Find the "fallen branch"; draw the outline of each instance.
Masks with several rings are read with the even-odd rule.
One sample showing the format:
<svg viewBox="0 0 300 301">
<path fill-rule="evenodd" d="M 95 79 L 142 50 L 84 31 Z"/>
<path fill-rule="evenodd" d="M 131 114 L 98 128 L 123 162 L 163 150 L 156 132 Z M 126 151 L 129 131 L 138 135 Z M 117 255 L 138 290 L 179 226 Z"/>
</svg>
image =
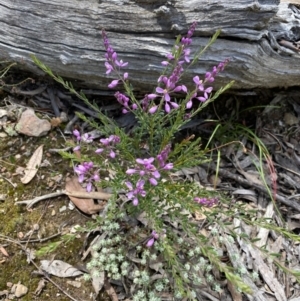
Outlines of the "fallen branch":
<svg viewBox="0 0 300 301">
<path fill-rule="evenodd" d="M 102 192 L 70 192 L 65 190 L 61 190 L 56 192 L 37 197 L 33 199 L 15 202 L 15 205 L 23 205 L 23 204 L 27 205 L 27 208 L 30 208 L 37 203 L 43 200 L 49 199 L 50 198 L 57 197 L 62 195 L 66 195 L 75 197 L 79 198 L 96 199 L 108 200 L 108 199 L 113 195 L 108 193 Z"/>
</svg>

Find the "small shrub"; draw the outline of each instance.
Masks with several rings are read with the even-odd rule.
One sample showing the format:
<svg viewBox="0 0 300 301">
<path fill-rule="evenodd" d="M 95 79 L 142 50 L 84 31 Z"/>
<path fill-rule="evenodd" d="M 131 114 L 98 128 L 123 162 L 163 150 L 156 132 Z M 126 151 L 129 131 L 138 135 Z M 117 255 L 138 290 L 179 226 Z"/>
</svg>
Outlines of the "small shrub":
<svg viewBox="0 0 300 301">
<path fill-rule="evenodd" d="M 106 74 L 115 76 L 107 87 L 125 89 L 115 93 L 116 100 L 122 105 L 122 114 L 134 114 L 136 124 L 128 134 L 125 129 L 118 126 L 114 120 L 106 116 L 99 108 L 60 77 L 53 74 L 51 70 L 37 59 L 33 57 L 38 66 L 81 99 L 98 113 L 101 125 L 79 113 L 81 118 L 105 135 L 95 144 L 93 137 L 75 130 L 74 135 L 78 144 L 74 150 L 82 152 L 80 159 L 75 154 L 61 153 L 64 157 L 78 162 L 74 170 L 80 181 L 90 192 L 95 185 L 111 189 L 113 196 L 109 201 L 105 210 L 95 221 L 86 226 L 88 230 L 100 229 L 101 239 L 92 246 L 94 252 L 88 267 L 92 272 L 91 277 L 104 273 L 111 279 L 127 278 L 133 285 L 132 300 L 159 300 L 161 292 L 172 292 L 176 300 L 185 297 L 196 299 L 203 284 L 217 291 L 222 289 L 216 281 L 216 275 L 220 273 L 230 281 L 232 285 L 242 292 L 251 293 L 251 289 L 242 280 L 242 276 L 247 271 L 242 267 L 235 268 L 232 264 L 221 262 L 223 244 L 233 244 L 235 238 L 239 236 L 232 227 L 231 219 L 239 212 L 244 212 L 240 217 L 249 223 L 251 213 L 246 211 L 241 204 L 232 204 L 222 195 L 214 191 L 209 191 L 190 181 L 176 175 L 176 171 L 196 166 L 210 160 L 206 149 L 201 149 L 201 139 L 194 136 L 178 139 L 178 133 L 188 122 L 221 94 L 232 86 L 233 81 L 213 94 L 212 83 L 219 72 L 222 72 L 228 62 L 227 58 L 213 68 L 202 78 L 196 74 L 191 80 L 190 85 L 185 85 L 180 81 L 184 73 L 216 39 L 219 33 L 215 34 L 206 47 L 190 58 L 190 46 L 196 23 L 193 22 L 186 36 L 177 38 L 175 45 L 162 64 L 165 67 L 154 90 L 140 99 L 136 98 L 129 82 L 130 76 L 125 70 L 128 63 L 121 60 L 110 44 L 106 32 L 102 32 L 106 52 L 105 59 Z M 201 234 L 199 223 L 195 223 L 195 215 L 200 213 L 206 217 L 206 224 L 211 230 L 211 237 Z M 182 95 L 180 100 L 175 99 L 174 95 Z M 242 238 L 251 243 L 246 236 Z"/>
</svg>

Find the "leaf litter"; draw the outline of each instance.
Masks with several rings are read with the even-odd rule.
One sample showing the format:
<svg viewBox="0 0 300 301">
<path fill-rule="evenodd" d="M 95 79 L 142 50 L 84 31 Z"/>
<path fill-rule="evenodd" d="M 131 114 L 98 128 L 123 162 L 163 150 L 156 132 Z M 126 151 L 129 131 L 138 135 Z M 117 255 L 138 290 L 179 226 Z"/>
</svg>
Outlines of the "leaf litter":
<svg viewBox="0 0 300 301">
<path fill-rule="evenodd" d="M 272 203 L 267 200 L 269 191 L 264 188 L 265 181 L 271 185 L 275 203 L 291 225 L 293 220 L 298 219 L 299 205 L 298 207 L 300 178 L 299 169 L 299 131 L 293 128 L 295 123 L 282 126 L 273 122 L 280 116 L 284 120 L 284 109 L 281 113 L 275 108 L 270 108 L 266 114 L 258 117 L 262 119 L 260 128 L 256 128 L 257 135 L 271 146 L 270 151 L 273 157 L 277 171 L 276 173 L 278 186 L 274 189 L 272 185 L 274 177 L 265 159 L 260 162 L 266 172 L 264 178 L 258 173 L 252 156 L 245 152 L 243 147 L 236 149 L 227 146 L 227 154 L 223 156 L 219 167 L 209 164 L 177 172 L 173 177 L 181 177 L 196 181 L 208 189 L 213 189 L 207 177 L 218 170 L 219 181 L 215 182 L 217 190 L 226 191 L 232 196 L 232 202 L 248 204 L 251 211 L 255 208 L 257 220 L 263 220 L 273 219 L 281 228 L 282 222 Z M 257 241 L 253 244 L 246 243 L 246 238 L 236 237 L 237 244 L 231 243 L 227 233 L 221 233 L 225 239 L 221 252 L 222 256 L 228 256 L 236 269 L 242 269 L 242 280 L 250 286 L 253 295 L 247 294 L 248 300 L 295 300 L 300 296 L 298 283 L 291 277 L 287 277 L 278 268 L 279 262 L 288 261 L 292 269 L 300 269 L 298 260 L 300 253 L 298 243 L 293 243 L 287 238 L 279 235 L 272 229 L 264 229 L 246 224 L 244 220 L 239 218 L 239 211 L 233 218 L 233 226 L 232 230 L 238 234 L 246 233 L 248 237 Z M 134 287 L 132 273 L 137 270 L 141 260 L 136 251 L 129 250 L 128 255 L 130 275 L 124 281 L 108 283 L 103 272 L 98 277 L 93 277 L 93 284 L 96 295 L 105 287 L 111 300 L 127 300 Z M 85 214 L 92 215 L 105 208 L 105 199 L 96 194 L 92 198 L 85 198 L 83 190 L 75 185 L 77 179 L 73 177 L 74 185 L 62 187 L 60 192 L 51 192 L 44 200 L 46 203 L 53 193 L 53 198 L 67 194 L 78 209 Z M 203 278 L 200 295 L 203 300 L 222 300 L 225 296 L 229 300 L 243 300 L 243 296 L 229 283 L 223 283 L 223 292 L 219 294 L 209 289 L 202 274 L 198 276 Z M 33 178 L 38 181 L 42 180 L 40 175 L 46 172 L 40 167 L 43 154 L 41 148 L 31 156 L 32 160 L 28 162 L 26 175 L 21 181 L 29 185 Z M 71 270 L 70 277 L 76 269 L 66 261 L 58 260 L 41 260 L 43 269 L 47 273 L 57 273 L 57 278 Z M 158 258 L 149 263 L 149 268 L 153 271 L 151 276 L 153 280 L 168 274 L 162 258 Z M 43 200 L 43 195 L 47 195 L 44 191 L 38 195 L 33 188 L 33 195 L 25 202 L 22 194 L 16 204 L 26 204 L 29 210 L 35 210 L 34 205 Z M 206 215 L 203 213 L 193 218 L 201 224 L 200 230 L 203 235 L 210 237 L 211 229 L 206 226 Z M 243 137 L 239 139 L 245 147 L 252 152 L 258 152 L 250 138 Z M 140 223 L 146 226 L 149 222 L 143 215 L 134 220 L 129 221 L 134 225 L 131 229 L 136 229 Z M 281 96 L 280 101 L 284 103 L 285 109 L 293 111 L 297 107 L 294 103 L 292 107 L 286 100 L 290 95 L 286 92 L 287 98 Z M 264 247 L 268 252 L 280 254 L 272 260 L 258 247 Z M 43 294 L 44 285 L 40 284 L 36 287 L 36 294 Z M 88 256 L 99 256 L 87 244 Z M 161 296 L 167 300 L 171 300 L 172 296 L 166 292 L 162 292 Z M 176 222 L 172 221 L 174 231 L 181 232 Z M 161 214 L 166 223 L 170 224 L 167 214 Z M 298 233 L 300 229 L 294 220 L 294 232 Z M 212 238 L 210 243 L 214 246 L 218 246 L 217 241 Z M 100 237 L 104 237 L 108 234 L 99 229 Z M 29 255 L 27 261 L 31 262 L 35 259 L 33 255 Z M 139 236 L 138 241 L 145 241 L 145 236 Z M 51 263 L 61 262 L 54 269 Z M 28 254 L 34 254 L 33 248 L 29 250 Z M 76 211 L 76 218 L 81 217 L 80 213 Z M 254 279 L 252 273 L 257 273 L 258 277 Z M 12 180 L 8 172 L 6 179 Z M 95 202 L 93 198 L 100 200 L 100 204 Z M 65 173 L 62 183 L 68 177 Z M 39 208 L 45 206 L 40 202 Z"/>
</svg>

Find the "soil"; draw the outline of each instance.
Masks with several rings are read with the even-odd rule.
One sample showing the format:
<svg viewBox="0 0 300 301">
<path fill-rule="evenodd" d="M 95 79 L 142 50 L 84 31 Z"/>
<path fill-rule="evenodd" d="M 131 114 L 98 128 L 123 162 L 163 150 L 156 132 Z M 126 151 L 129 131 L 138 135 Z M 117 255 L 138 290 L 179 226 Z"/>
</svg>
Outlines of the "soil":
<svg viewBox="0 0 300 301">
<path fill-rule="evenodd" d="M 71 280 L 79 281 L 79 288 L 73 286 L 69 279 L 49 276 L 56 285 L 47 281 L 46 286 L 39 296 L 36 292 L 41 276 L 36 273 L 37 267 L 28 263 L 24 249 L 34 250 L 41 255 L 32 259 L 39 267 L 39 261 L 46 258 L 51 260 L 59 259 L 77 267 L 85 265 L 81 258 L 82 252 L 85 241 L 85 233 L 76 233 L 71 241 L 61 243 L 63 234 L 71 234 L 74 226 L 84 226 L 91 218 L 70 205 L 70 199 L 65 195 L 42 201 L 29 210 L 23 205 L 16 205 L 16 201 L 30 200 L 37 196 L 43 195 L 63 189 L 65 185 L 65 179 L 72 174 L 72 168 L 68 160 L 63 160 L 59 154 L 48 152 L 52 148 L 63 148 L 71 137 L 66 137 L 63 133 L 63 124 L 52 129 L 45 137 L 32 138 L 21 135 L 1 138 L 0 151 L 0 194 L 1 198 L 0 205 L 0 300 L 6 300 L 5 291 L 10 290 L 11 284 L 21 283 L 28 288 L 28 292 L 21 300 L 54 300 L 62 301 L 71 299 L 62 292 L 67 292 L 77 300 L 92 300 L 93 290 L 91 283 L 83 281 L 80 277 Z M 297 112 L 299 105 L 299 89 L 293 89 L 288 91 L 256 91 L 251 95 L 236 94 L 232 96 L 226 94 L 202 117 L 213 119 L 232 120 L 232 124 L 239 123 L 252 129 L 262 138 L 273 154 L 279 153 L 278 145 L 288 144 L 298 151 L 300 138 L 299 123 Z M 33 181 L 25 185 L 20 182 L 21 176 L 18 172 L 18 167 L 25 167 L 27 162 L 35 150 L 42 144 L 44 145 L 43 163 Z M 19 104 L 29 106 L 29 101 L 22 96 L 9 93 L 4 89 L 2 93 L 1 107 L 5 108 L 7 96 L 12 95 Z M 204 137 L 210 135 L 215 123 L 208 123 L 196 129 Z M 228 135 L 230 128 L 219 136 L 218 144 L 225 144 L 233 140 L 233 135 Z M 50 242 L 58 244 L 56 249 L 49 254 L 42 248 L 49 247 Z M 41 116 L 54 114 L 49 108 L 44 112 L 40 112 Z M 97 300 L 108 300 L 106 295 L 101 294 Z M 280 205 L 284 212 L 291 212 L 290 208 Z M 278 94 L 282 98 L 274 104 L 274 99 Z M 267 113 L 266 109 L 270 102 L 272 105 Z M 195 129 L 188 129 L 190 135 Z M 292 193 L 297 195 L 297 188 Z M 59 233 L 58 237 L 50 238 Z"/>
<path fill-rule="evenodd" d="M 50 243 L 61 242 L 61 235 L 68 234 L 74 226 L 84 226 L 91 218 L 83 214 L 73 207 L 69 209 L 70 201 L 66 195 L 42 201 L 28 211 L 24 205 L 15 205 L 16 201 L 31 199 L 36 196 L 47 194 L 64 188 L 66 176 L 72 171 L 68 161 L 63 159 L 57 154 L 51 154 L 46 150 L 65 143 L 60 131 L 53 131 L 45 137 L 33 138 L 23 136 L 3 138 L 0 145 L 1 161 L 1 194 L 5 194 L 5 199 L 0 202 L 0 245 L 7 252 L 8 256 L 0 251 L 0 264 L 1 268 L 0 279 L 0 292 L 8 289 L 9 282 L 15 284 L 19 282 L 28 287 L 28 293 L 21 300 L 71 300 L 61 292 L 67 292 L 78 300 L 89 300 L 92 289 L 90 282 L 80 281 L 80 289 L 67 283 L 66 279 L 57 277 L 53 279 L 60 289 L 48 282 L 40 297 L 35 294 L 41 276 L 33 273 L 38 269 L 26 261 L 26 256 L 19 244 L 25 249 L 38 251 Z M 35 258 L 37 265 L 41 258 L 59 259 L 75 266 L 81 264 L 81 253 L 86 235 L 77 233 L 71 241 L 59 244 L 56 250 L 48 255 L 44 251 L 39 257 Z M 43 143 L 45 151 L 44 157 L 48 165 L 40 168 L 38 173 L 33 181 L 26 185 L 20 182 L 21 175 L 16 173 L 17 167 L 24 167 L 26 163 L 37 147 Z M 38 225 L 38 230 L 32 233 L 32 229 Z M 57 233 L 62 233 L 54 238 L 47 240 Z"/>
</svg>

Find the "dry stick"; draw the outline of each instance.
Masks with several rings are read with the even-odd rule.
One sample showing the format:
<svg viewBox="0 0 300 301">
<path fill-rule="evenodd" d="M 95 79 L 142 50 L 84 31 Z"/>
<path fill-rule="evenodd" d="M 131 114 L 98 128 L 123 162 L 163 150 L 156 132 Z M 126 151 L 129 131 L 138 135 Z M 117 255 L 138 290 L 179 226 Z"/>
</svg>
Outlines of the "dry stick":
<svg viewBox="0 0 300 301">
<path fill-rule="evenodd" d="M 31 208 L 32 206 L 40 201 L 59 196 L 66 194 L 65 195 L 76 197 L 79 198 L 96 199 L 100 199 L 107 200 L 112 196 L 112 194 L 101 192 L 76 192 L 78 191 L 70 192 L 65 190 L 61 190 L 63 191 L 60 191 L 41 196 L 35 198 L 30 200 L 27 200 L 15 202 L 15 205 L 20 205 L 24 204 L 27 205 L 27 208 Z"/>
<path fill-rule="evenodd" d="M 257 189 L 265 194 L 269 195 L 269 191 L 264 187 L 260 185 L 253 183 L 249 182 L 249 180 L 245 180 L 245 179 L 241 177 L 226 170 L 220 169 L 218 171 L 219 176 L 220 175 L 229 178 L 238 182 L 243 185 L 250 186 L 251 186 Z M 279 201 L 279 202 L 299 211 L 300 211 L 300 204 L 296 203 L 295 201 L 291 201 L 283 196 L 276 194 L 275 196 L 275 200 Z M 210 164 L 201 164 L 202 167 L 211 169 L 215 171 L 217 170 L 217 166 Z"/>
<path fill-rule="evenodd" d="M 78 299 L 76 299 L 70 295 L 70 294 L 65 291 L 56 283 L 49 277 L 48 277 L 46 273 L 38 267 L 36 263 L 32 260 L 30 256 L 29 257 L 28 257 L 31 263 L 36 267 L 38 271 L 42 271 L 42 273 L 45 279 L 50 282 L 64 294 L 69 298 L 74 301 L 78 301 Z M 28 252 L 25 249 L 19 242 L 13 239 L 0 234 L 0 239 L 7 240 L 5 241 L 11 242 L 19 246 L 23 252 L 27 255 Z"/>
<path fill-rule="evenodd" d="M 8 179 L 1 175 L 0 176 L 0 177 L 7 181 L 9 183 L 15 188 L 17 187 L 17 184 L 14 183 Z"/>
<path fill-rule="evenodd" d="M 60 116 L 60 112 L 58 106 L 56 102 L 54 93 L 53 89 L 49 87 L 48 89 L 47 87 L 47 92 L 49 96 L 52 108 L 54 112 L 56 117 L 59 117 Z"/>
<path fill-rule="evenodd" d="M 20 240 L 19 243 L 21 244 L 34 243 L 38 242 L 36 243 L 41 243 L 52 239 L 56 237 L 61 236 L 62 232 L 58 232 L 58 233 L 52 235 L 48 237 L 39 239 L 27 239 L 23 241 L 24 240 Z"/>
<path fill-rule="evenodd" d="M 40 87 L 34 90 L 28 91 L 20 90 L 19 88 L 15 87 L 13 90 L 14 93 L 16 94 L 25 95 L 34 96 L 41 93 L 46 90 L 47 86 L 40 86 Z"/>
</svg>

